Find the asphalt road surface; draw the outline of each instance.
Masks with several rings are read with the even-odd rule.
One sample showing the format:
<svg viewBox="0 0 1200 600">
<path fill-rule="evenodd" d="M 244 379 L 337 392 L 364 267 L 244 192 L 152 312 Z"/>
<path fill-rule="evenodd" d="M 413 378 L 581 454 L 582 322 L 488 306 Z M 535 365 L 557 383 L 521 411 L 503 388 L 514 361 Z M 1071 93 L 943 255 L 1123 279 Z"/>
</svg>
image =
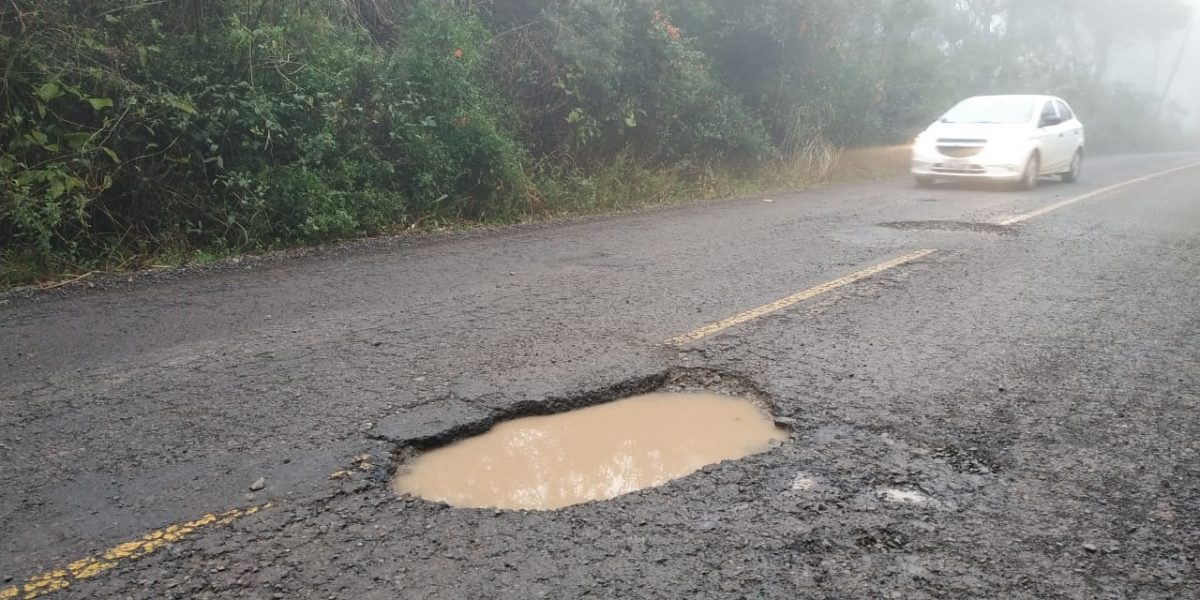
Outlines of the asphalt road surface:
<svg viewBox="0 0 1200 600">
<path fill-rule="evenodd" d="M 289 258 L 244 261 L 208 271 L 97 279 L 42 293 L 0 296 L 0 600 L 40 596 L 69 598 L 1200 598 L 1200 168 L 1196 154 L 1094 158 L 1081 184 L 1046 183 L 1033 193 L 943 186 L 924 190 L 893 180 L 564 223 L 346 244 Z M 497 419 L 560 410 L 667 385 L 753 387 L 795 428 L 788 442 L 766 453 L 714 466 L 659 488 L 554 512 L 459 510 L 390 494 L 388 473 L 416 451 L 485 428 Z M 703 327 L 785 298 L 786 306 L 707 330 Z"/>
</svg>

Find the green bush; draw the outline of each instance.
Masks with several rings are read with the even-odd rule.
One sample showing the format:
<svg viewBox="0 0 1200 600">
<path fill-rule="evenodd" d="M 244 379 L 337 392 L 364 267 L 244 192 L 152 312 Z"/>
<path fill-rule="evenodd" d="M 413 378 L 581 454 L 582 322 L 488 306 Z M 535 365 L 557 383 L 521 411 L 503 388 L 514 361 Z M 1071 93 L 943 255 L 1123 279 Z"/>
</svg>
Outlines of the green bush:
<svg viewBox="0 0 1200 600">
<path fill-rule="evenodd" d="M 4 0 L 0 10 L 0 277 L 25 281 L 36 273 L 117 261 L 120 267 L 163 254 L 200 257 L 368 234 L 427 223 L 506 221 L 565 210 L 604 210 L 764 186 L 761 170 L 783 164 L 808 178 L 831 174 L 840 147 L 900 143 L 962 95 L 1026 88 L 1062 93 L 1087 120 L 1095 149 L 1146 149 L 1166 146 L 1174 113 L 1151 98 L 1103 82 L 1104 59 L 1082 60 L 1071 44 L 1162 37 L 1184 24 L 1177 0 L 1145 4 L 1136 23 L 1110 22 L 1081 2 L 1066 2 L 1049 18 L 1024 0 L 966 3 L 955 0 L 847 0 L 839 2 L 688 0 L 158 0 Z M 1072 40 L 1054 37 L 1075 21 Z M 1132 8 L 1138 0 L 1108 0 Z M 795 183 L 790 174 L 771 181 Z"/>
<path fill-rule="evenodd" d="M 114 245 L 183 243 L 200 248 L 219 243 L 238 249 L 374 232 L 428 215 L 469 219 L 508 217 L 527 209 L 528 185 L 522 167 L 525 153 L 501 123 L 506 107 L 489 89 L 484 71 L 490 35 L 472 13 L 425 1 L 406 14 L 401 26 L 412 34 L 403 44 L 381 47 L 330 2 L 271 3 L 236 0 L 203 4 L 212 10 L 182 20 L 161 2 L 101 0 L 88 4 L 63 1 L 27 3 L 20 25 L 6 18 L 0 47 L 10 59 L 5 76 L 5 108 L 0 126 L 0 163 L 5 197 L 0 215 L 1 250 L 35 247 L 37 256 L 80 260 Z"/>
</svg>

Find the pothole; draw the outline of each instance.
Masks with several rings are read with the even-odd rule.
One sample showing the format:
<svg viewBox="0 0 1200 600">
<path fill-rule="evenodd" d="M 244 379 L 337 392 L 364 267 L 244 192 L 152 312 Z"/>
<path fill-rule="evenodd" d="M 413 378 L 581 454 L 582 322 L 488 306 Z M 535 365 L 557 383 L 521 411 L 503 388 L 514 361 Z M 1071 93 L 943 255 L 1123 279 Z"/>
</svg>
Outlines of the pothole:
<svg viewBox="0 0 1200 600">
<path fill-rule="evenodd" d="M 688 390 L 689 385 L 667 385 L 669 392 L 641 395 L 552 415 L 525 417 L 499 423 L 488 432 L 421 455 L 399 469 L 391 484 L 394 491 L 461 508 L 492 508 L 522 510 L 551 510 L 593 501 L 607 500 L 642 489 L 655 487 L 696 472 L 705 466 L 764 452 L 788 436 L 754 399 Z"/>
<path fill-rule="evenodd" d="M 1004 466 L 999 458 L 993 452 L 978 446 L 945 446 L 934 449 L 933 456 L 946 461 L 955 470 L 962 473 L 980 475 L 987 475 L 1002 471 Z"/>
<path fill-rule="evenodd" d="M 880 227 L 906 231 L 955 231 L 999 235 L 1012 235 L 1016 232 L 1012 228 L 1000 225 L 970 222 L 946 220 L 929 220 L 927 221 L 906 221 L 879 223 Z"/>
<path fill-rule="evenodd" d="M 884 527 L 873 529 L 861 529 L 855 537 L 855 544 L 865 550 L 877 552 L 886 552 L 905 549 L 911 543 L 911 537 L 903 532 L 891 527 Z"/>
</svg>

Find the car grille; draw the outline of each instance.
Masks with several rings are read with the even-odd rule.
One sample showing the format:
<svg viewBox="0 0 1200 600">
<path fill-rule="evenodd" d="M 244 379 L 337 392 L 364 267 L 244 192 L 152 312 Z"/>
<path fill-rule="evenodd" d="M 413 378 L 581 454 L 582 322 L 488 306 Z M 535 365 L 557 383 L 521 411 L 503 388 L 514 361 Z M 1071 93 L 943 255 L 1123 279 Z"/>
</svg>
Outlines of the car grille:
<svg viewBox="0 0 1200 600">
<path fill-rule="evenodd" d="M 951 175 L 982 175 L 987 172 L 981 165 L 973 164 L 945 164 L 940 163 L 932 165 L 932 170 L 937 173 L 941 173 Z"/>
<path fill-rule="evenodd" d="M 956 139 L 944 138 L 937 141 L 937 149 L 942 155 L 953 158 L 970 158 L 979 155 L 987 144 L 987 140 L 977 139 Z"/>
</svg>

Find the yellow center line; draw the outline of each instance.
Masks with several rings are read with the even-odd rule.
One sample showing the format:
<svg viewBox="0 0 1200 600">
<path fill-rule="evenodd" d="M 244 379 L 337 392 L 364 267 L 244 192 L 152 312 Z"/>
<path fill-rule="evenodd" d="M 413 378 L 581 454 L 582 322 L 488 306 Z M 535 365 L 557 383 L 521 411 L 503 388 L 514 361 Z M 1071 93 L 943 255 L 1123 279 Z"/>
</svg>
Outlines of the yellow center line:
<svg viewBox="0 0 1200 600">
<path fill-rule="evenodd" d="M 753 320 L 847 285 L 857 282 L 932 254 L 937 251 L 932 249 L 924 249 L 886 262 L 820 285 L 718 322 L 713 323 L 666 341 L 667 345 L 682 346 L 715 334 L 737 325 Z"/>
<path fill-rule="evenodd" d="M 68 588 L 72 583 L 92 578 L 117 566 L 123 561 L 132 561 L 146 556 L 172 543 L 178 542 L 202 528 L 214 525 L 227 525 L 238 519 L 252 515 L 271 506 L 270 504 L 242 509 L 236 509 L 218 514 L 209 514 L 195 520 L 170 526 L 147 534 L 138 539 L 120 544 L 99 554 L 72 562 L 64 568 L 54 570 L 31 577 L 23 584 L 0 589 L 0 600 L 31 600 L 50 593 Z"/>
<path fill-rule="evenodd" d="M 1182 171 L 1200 167 L 1200 162 L 1163 171 L 1146 176 L 1133 179 L 1058 202 L 1030 212 L 1003 220 L 997 223 L 1002 226 L 1009 226 L 1029 220 L 1057 210 L 1066 206 L 1121 190 L 1131 186 Z"/>
</svg>

